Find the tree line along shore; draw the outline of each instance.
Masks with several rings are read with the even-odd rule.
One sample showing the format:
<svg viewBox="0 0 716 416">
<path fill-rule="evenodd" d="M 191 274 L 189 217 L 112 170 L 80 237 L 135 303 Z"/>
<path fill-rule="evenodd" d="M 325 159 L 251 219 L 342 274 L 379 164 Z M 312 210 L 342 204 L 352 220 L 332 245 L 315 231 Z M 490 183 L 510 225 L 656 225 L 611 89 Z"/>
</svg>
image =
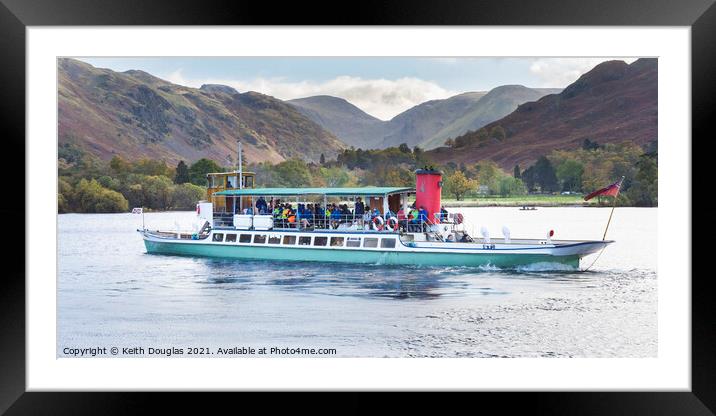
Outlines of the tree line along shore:
<svg viewBox="0 0 716 416">
<path fill-rule="evenodd" d="M 658 206 L 658 155 L 655 141 L 645 148 L 630 143 L 601 145 L 586 139 L 578 150 L 554 150 L 527 167 L 516 165 L 508 172 L 488 159 L 471 165 L 451 163 L 436 166 L 420 147 L 410 148 L 406 145 L 378 150 L 346 149 L 330 161 L 322 154 L 319 164 L 292 158 L 279 163 L 244 163 L 244 169 L 255 173 L 258 187 L 309 187 L 414 186 L 414 170 L 428 166 L 444 171 L 443 196 L 446 206 L 513 206 L 530 205 L 543 206 L 584 205 L 582 195 L 611 184 L 621 177 L 625 177 L 617 203 L 621 206 Z M 62 144 L 58 150 L 58 213 L 105 213 L 128 212 L 134 207 L 144 207 L 150 210 L 194 210 L 196 201 L 206 198 L 206 173 L 233 170 L 206 158 L 188 163 L 182 160 L 174 167 L 162 161 L 147 159 L 128 161 L 117 155 L 108 161 L 102 160 L 71 144 Z M 612 198 L 591 201 L 585 205 L 596 206 L 612 204 Z"/>
</svg>

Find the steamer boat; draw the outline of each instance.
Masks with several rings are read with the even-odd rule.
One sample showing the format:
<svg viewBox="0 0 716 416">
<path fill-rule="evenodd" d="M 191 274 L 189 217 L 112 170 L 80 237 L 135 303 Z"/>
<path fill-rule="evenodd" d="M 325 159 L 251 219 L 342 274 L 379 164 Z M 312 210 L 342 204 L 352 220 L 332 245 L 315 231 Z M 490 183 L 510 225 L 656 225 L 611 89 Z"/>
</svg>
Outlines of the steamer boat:
<svg viewBox="0 0 716 416">
<path fill-rule="evenodd" d="M 614 241 L 606 240 L 552 240 L 552 230 L 545 238 L 511 239 L 509 230 L 503 227 L 503 237 L 492 239 L 484 227 L 480 237 L 470 235 L 463 214 L 441 212 L 442 172 L 430 169 L 416 170 L 416 188 L 392 187 L 329 188 L 254 188 L 255 174 L 239 171 L 208 174 L 207 200 L 197 203 L 197 223 L 192 231 L 137 230 L 142 236 L 148 253 L 159 254 L 282 261 L 307 261 L 407 265 L 478 266 L 509 268 L 545 263 L 566 265 L 577 269 L 583 257 L 601 250 Z"/>
</svg>

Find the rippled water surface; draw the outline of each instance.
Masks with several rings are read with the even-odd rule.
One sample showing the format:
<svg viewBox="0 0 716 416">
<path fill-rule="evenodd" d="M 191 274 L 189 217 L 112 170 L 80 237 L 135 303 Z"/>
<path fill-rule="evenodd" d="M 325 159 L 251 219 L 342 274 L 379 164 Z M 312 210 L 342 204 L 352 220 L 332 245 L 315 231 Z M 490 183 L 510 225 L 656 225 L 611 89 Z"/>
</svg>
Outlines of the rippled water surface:
<svg viewBox="0 0 716 416">
<path fill-rule="evenodd" d="M 656 269 L 657 209 L 619 208 L 614 215 L 608 237 L 616 240 L 589 271 L 549 271 L 539 267 L 513 271 L 485 269 L 226 260 L 148 254 L 136 229 L 142 227 L 140 214 L 69 214 L 59 215 L 58 356 L 65 357 L 65 348 L 110 347 L 176 348 L 203 347 L 213 352 L 220 347 L 334 348 L 341 357 L 651 357 L 657 356 L 657 276 Z M 543 236 L 552 228 L 557 239 L 601 239 L 609 208 L 540 208 L 536 211 L 520 211 L 516 208 L 466 208 L 461 210 L 476 231 L 483 225 L 498 236 L 503 225 L 509 226 L 513 238 Z M 148 228 L 190 227 L 194 212 L 144 214 Z M 591 263 L 595 255 L 582 260 L 583 269 Z"/>
</svg>

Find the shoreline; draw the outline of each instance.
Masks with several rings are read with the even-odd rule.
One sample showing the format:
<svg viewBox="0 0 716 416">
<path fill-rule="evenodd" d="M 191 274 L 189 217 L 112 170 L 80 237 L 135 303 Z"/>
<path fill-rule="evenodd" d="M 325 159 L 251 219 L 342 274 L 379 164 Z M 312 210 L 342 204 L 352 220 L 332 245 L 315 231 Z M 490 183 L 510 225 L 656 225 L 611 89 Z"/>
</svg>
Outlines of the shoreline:
<svg viewBox="0 0 716 416">
<path fill-rule="evenodd" d="M 611 207 L 611 205 L 599 205 L 587 202 L 583 203 L 567 202 L 554 201 L 552 202 L 529 202 L 507 201 L 502 202 L 494 201 L 448 201 L 441 204 L 448 208 L 483 207 L 521 207 L 525 206 L 532 207 Z"/>
</svg>

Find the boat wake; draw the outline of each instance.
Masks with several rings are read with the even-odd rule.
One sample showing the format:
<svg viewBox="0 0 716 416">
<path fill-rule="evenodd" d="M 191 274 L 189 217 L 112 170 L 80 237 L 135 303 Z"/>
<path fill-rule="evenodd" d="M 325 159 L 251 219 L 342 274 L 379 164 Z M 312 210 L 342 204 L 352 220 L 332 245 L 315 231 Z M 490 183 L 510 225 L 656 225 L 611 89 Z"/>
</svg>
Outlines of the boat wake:
<svg viewBox="0 0 716 416">
<path fill-rule="evenodd" d="M 503 269 L 495 265 L 490 264 L 478 266 L 479 271 L 492 272 L 496 272 L 503 271 Z"/>
<path fill-rule="evenodd" d="M 566 272 L 579 271 L 579 268 L 567 264 L 552 262 L 540 262 L 516 267 L 515 271 L 522 272 Z"/>
<path fill-rule="evenodd" d="M 469 269 L 478 270 L 481 272 L 501 272 L 512 273 L 516 272 L 527 273 L 550 272 L 572 272 L 579 271 L 579 269 L 566 264 L 554 262 L 539 262 L 520 266 L 503 268 L 492 264 L 483 265 L 475 267 L 460 267 L 456 269 L 462 270 Z"/>
</svg>

